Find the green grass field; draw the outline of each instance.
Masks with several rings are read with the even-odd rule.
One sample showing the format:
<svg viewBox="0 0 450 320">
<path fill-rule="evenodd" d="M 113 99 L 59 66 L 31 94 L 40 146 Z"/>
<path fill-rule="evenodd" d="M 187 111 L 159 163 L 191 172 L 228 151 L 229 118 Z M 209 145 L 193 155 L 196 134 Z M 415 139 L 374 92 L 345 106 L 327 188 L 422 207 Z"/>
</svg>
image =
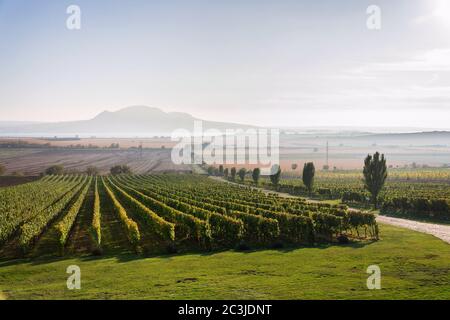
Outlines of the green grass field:
<svg viewBox="0 0 450 320">
<path fill-rule="evenodd" d="M 431 236 L 381 224 L 381 241 L 346 245 L 325 245 L 318 247 L 241 252 L 229 251 L 213 253 L 199 253 L 142 258 L 133 254 L 120 254 L 112 256 L 23 260 L 0 262 L 0 298 L 13 299 L 450 299 L 450 245 Z M 379 265 L 382 273 L 381 290 L 368 290 L 366 286 L 366 267 L 374 264 Z M 81 290 L 68 290 L 66 286 L 66 268 L 70 265 L 78 265 L 81 269 Z"/>
</svg>

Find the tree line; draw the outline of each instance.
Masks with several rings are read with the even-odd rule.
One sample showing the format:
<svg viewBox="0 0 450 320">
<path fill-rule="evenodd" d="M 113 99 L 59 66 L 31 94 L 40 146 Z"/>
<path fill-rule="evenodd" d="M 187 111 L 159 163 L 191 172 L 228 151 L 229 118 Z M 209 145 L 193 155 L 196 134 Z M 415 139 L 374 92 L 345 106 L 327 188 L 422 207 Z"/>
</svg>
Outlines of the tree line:
<svg viewBox="0 0 450 320">
<path fill-rule="evenodd" d="M 44 175 L 60 175 L 70 173 L 72 172 L 66 170 L 63 165 L 53 165 L 49 167 L 41 174 Z M 112 175 L 125 174 L 133 174 L 132 170 L 129 166 L 125 165 L 116 165 L 110 168 L 110 174 Z M 100 175 L 101 171 L 98 167 L 93 166 L 89 166 L 82 172 L 75 172 L 77 173 L 81 173 L 85 174 L 89 176 L 95 176 Z"/>
<path fill-rule="evenodd" d="M 385 184 L 388 175 L 385 155 L 377 152 L 374 155 L 367 155 L 364 161 L 363 175 L 364 179 L 364 188 L 371 194 L 371 202 L 376 208 L 378 205 L 378 201 L 379 195 Z M 244 184 L 246 176 L 251 176 L 254 185 L 258 187 L 261 176 L 261 168 L 255 168 L 252 170 L 248 170 L 245 168 L 236 169 L 236 167 L 226 168 L 222 165 L 217 168 L 212 166 L 208 167 L 207 171 L 209 175 L 220 176 L 232 181 L 235 182 L 237 177 L 239 177 L 240 182 Z M 315 166 L 313 162 L 308 162 L 304 164 L 302 175 L 301 177 L 303 185 L 307 188 L 309 195 L 312 196 L 314 190 Z M 280 165 L 274 165 L 269 176 L 271 184 L 275 189 L 279 186 L 281 179 L 281 175 L 282 171 Z M 297 163 L 291 167 L 297 170 Z"/>
</svg>

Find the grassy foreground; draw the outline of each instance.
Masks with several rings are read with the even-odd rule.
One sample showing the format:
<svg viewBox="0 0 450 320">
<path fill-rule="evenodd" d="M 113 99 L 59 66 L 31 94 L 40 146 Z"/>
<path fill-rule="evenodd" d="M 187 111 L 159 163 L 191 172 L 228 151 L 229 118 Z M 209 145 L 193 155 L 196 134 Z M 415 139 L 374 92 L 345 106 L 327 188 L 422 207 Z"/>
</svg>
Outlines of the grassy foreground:
<svg viewBox="0 0 450 320">
<path fill-rule="evenodd" d="M 101 257 L 92 257 L 50 260 L 46 259 L 0 262 L 0 298 L 7 299 L 420 299 L 450 299 L 450 245 L 431 236 L 381 224 L 380 231 L 383 238 L 378 242 L 340 246 L 325 245 L 321 247 L 240 252 L 230 251 L 206 254 L 189 254 L 144 258 L 129 254 Z M 374 264 L 379 265 L 382 273 L 381 290 L 368 290 L 366 286 L 366 267 Z M 81 290 L 69 291 L 66 286 L 66 268 L 70 265 L 78 265 L 81 269 Z"/>
</svg>

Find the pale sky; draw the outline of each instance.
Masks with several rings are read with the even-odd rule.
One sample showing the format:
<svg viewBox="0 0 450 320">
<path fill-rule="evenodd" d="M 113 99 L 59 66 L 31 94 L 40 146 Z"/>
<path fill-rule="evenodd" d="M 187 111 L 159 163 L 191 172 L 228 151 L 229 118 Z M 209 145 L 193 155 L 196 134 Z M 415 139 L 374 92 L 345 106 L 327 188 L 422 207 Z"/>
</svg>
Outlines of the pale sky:
<svg viewBox="0 0 450 320">
<path fill-rule="evenodd" d="M 105 110 L 113 111 L 131 105 L 148 105 L 168 111 L 186 112 L 203 119 L 246 123 L 268 126 L 400 126 L 450 129 L 450 0 L 371 0 L 324 1 L 276 0 L 171 1 L 29 0 L 0 0 L 0 120 L 57 121 L 88 119 Z M 66 25 L 66 7 L 76 3 L 81 9 L 81 30 L 67 30 Z M 369 30 L 366 25 L 368 6 L 373 4 L 381 7 L 381 30 Z"/>
</svg>

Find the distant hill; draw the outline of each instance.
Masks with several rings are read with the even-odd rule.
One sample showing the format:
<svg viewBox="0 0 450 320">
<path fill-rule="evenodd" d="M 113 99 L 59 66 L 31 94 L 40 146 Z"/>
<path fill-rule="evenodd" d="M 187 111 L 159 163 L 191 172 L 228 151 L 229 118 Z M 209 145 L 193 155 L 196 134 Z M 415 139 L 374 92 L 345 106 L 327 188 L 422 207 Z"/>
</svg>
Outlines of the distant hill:
<svg viewBox="0 0 450 320">
<path fill-rule="evenodd" d="M 282 140 L 283 140 L 285 146 L 307 145 L 318 146 L 325 145 L 328 141 L 331 145 L 360 146 L 389 146 L 393 147 L 398 146 L 450 146 L 450 131 L 429 131 L 427 132 L 399 133 L 375 133 L 353 132 L 349 135 L 347 131 L 342 133 L 337 132 L 332 134 L 293 134 L 285 135 Z"/>
<path fill-rule="evenodd" d="M 370 141 L 376 144 L 406 145 L 408 144 L 417 146 L 420 145 L 426 146 L 441 145 L 450 145 L 450 131 L 430 131 L 428 132 L 400 133 L 384 134 L 373 134 L 365 135 L 354 138 L 356 140 L 361 140 Z"/>
<path fill-rule="evenodd" d="M 158 108 L 143 106 L 130 106 L 114 112 L 106 111 L 102 112 L 92 119 L 88 120 L 66 122 L 25 124 L 17 123 L 0 123 L 0 134 L 4 136 L 9 135 L 17 136 L 21 135 L 32 136 L 51 136 L 55 135 L 74 136 L 78 135 L 83 136 L 139 136 L 170 135 L 174 130 L 179 129 L 193 130 L 194 121 L 200 120 L 187 113 L 173 112 L 165 112 Z M 239 124 L 208 121 L 203 121 L 203 130 L 214 128 L 223 131 L 227 129 L 244 129 L 251 128 L 252 126 Z"/>
<path fill-rule="evenodd" d="M 223 132 L 228 129 L 242 129 L 257 128 L 250 125 L 231 123 L 207 121 L 196 118 L 189 114 L 177 112 L 165 112 L 158 108 L 143 106 L 130 106 L 114 112 L 106 111 L 102 112 L 90 120 L 51 123 L 13 122 L 0 122 L 0 136 L 60 137 L 88 137 L 92 136 L 101 137 L 135 137 L 170 136 L 175 129 L 185 129 L 192 132 L 194 121 L 201 120 L 203 125 L 203 130 L 217 129 Z M 437 131 L 406 133 L 372 133 L 360 130 L 349 131 L 348 127 L 345 131 L 335 129 L 331 131 L 326 129 L 302 133 L 282 134 L 281 139 L 283 145 L 312 144 L 325 144 L 328 140 L 331 144 L 360 145 L 428 145 L 450 145 L 450 131 Z M 291 131 L 284 128 L 283 132 L 287 133 Z"/>
</svg>

